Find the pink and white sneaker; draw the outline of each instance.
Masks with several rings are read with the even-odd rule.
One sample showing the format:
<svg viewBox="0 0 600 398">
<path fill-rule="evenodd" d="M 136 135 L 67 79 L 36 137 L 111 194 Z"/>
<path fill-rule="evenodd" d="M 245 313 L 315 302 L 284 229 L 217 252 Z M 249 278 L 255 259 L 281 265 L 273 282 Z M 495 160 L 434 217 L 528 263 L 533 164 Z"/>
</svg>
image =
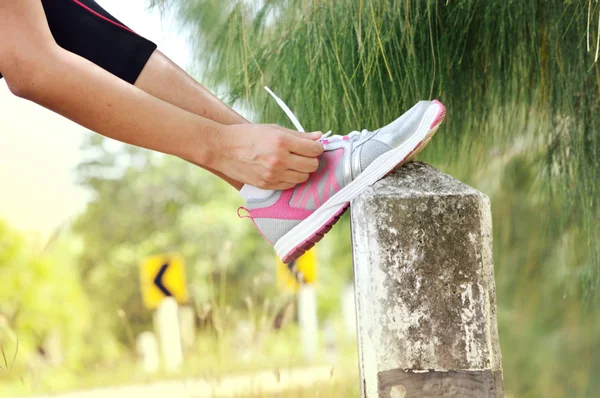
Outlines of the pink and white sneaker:
<svg viewBox="0 0 600 398">
<path fill-rule="evenodd" d="M 326 151 L 321 155 L 318 170 L 310 176 L 309 180 L 285 191 L 264 191 L 260 198 L 247 199 L 246 206 L 239 208 L 247 211 L 247 218 L 251 218 L 260 232 L 275 248 L 278 255 L 285 264 L 296 259 L 322 239 L 348 207 L 351 201 L 368 187 L 382 178 L 398 166 L 410 161 L 422 150 L 432 137 L 445 117 L 445 107 L 438 100 L 419 102 L 399 118 L 386 126 L 374 131 L 353 132 L 345 136 L 324 136 L 321 140 Z M 304 130 L 289 108 L 267 88 L 300 132 Z"/>
</svg>

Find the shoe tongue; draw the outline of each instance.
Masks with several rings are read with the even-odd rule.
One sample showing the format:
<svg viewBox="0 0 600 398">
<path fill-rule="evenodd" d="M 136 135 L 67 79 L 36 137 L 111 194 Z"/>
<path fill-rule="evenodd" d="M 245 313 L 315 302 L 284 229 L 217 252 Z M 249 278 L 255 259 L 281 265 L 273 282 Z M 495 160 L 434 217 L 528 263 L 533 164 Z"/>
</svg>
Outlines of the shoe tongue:
<svg viewBox="0 0 600 398">
<path fill-rule="evenodd" d="M 354 141 L 363 137 L 364 137 L 363 133 L 366 131 L 364 129 L 363 132 L 357 132 L 357 131 L 349 133 L 349 134 L 344 136 L 340 135 L 328 135 L 332 132 L 327 133 L 320 141 L 324 143 L 325 145 L 338 142 L 341 141 Z"/>
<path fill-rule="evenodd" d="M 262 200 L 268 198 L 275 192 L 271 190 L 267 190 L 261 189 L 247 184 L 242 187 L 240 194 L 244 200 L 248 201 L 251 200 Z"/>
</svg>

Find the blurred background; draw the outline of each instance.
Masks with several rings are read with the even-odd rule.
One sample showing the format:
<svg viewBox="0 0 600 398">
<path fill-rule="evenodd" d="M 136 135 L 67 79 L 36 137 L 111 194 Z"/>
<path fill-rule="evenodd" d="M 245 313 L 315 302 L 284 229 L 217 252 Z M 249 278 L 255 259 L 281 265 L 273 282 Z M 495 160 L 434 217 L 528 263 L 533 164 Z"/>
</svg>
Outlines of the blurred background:
<svg viewBox="0 0 600 398">
<path fill-rule="evenodd" d="M 159 49 L 252 121 L 293 126 L 261 87 L 268 84 L 294 111 L 306 129 L 345 134 L 353 130 L 374 129 L 393 120 L 420 99 L 440 98 L 448 108 L 446 123 L 419 158 L 489 195 L 494 219 L 494 255 L 500 340 L 507 397 L 600 397 L 600 270 L 598 197 L 600 193 L 600 71 L 597 63 L 600 44 L 600 6 L 597 0 L 500 1 L 481 0 L 312 0 L 97 0 L 108 11 L 159 45 Z M 151 382 L 164 379 L 193 378 L 216 383 L 233 375 L 272 372 L 278 377 L 290 369 L 327 367 L 332 377 L 305 384 L 273 396 L 359 397 L 355 336 L 346 306 L 352 282 L 352 264 L 348 214 L 318 246 L 315 253 L 317 330 L 311 334 L 316 351 L 308 356 L 299 325 L 296 289 L 279 287 L 274 252 L 247 220 L 239 220 L 235 210 L 243 203 L 238 194 L 216 178 L 184 161 L 107 140 L 10 94 L 4 82 L 0 80 L 0 350 L 0 395 L 9 397 Z M 143 306 L 140 264 L 150 255 L 178 253 L 184 260 L 191 334 L 183 343 L 184 365 L 174 372 L 161 368 L 148 374 L 140 367 L 138 336 L 154 329 L 153 311 Z"/>
</svg>

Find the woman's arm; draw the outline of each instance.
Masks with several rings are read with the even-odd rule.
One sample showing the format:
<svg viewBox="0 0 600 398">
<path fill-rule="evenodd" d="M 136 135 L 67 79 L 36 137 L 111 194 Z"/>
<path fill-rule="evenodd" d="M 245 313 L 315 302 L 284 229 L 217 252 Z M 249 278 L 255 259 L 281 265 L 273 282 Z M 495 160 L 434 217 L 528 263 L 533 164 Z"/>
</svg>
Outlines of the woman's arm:
<svg viewBox="0 0 600 398">
<path fill-rule="evenodd" d="M 174 155 L 217 170 L 239 181 L 270 189 L 281 189 L 305 180 L 310 172 L 316 169 L 316 157 L 322 153 L 322 145 L 314 141 L 320 134 L 301 136 L 279 127 L 259 125 L 225 126 L 162 101 L 119 79 L 88 61 L 57 46 L 48 28 L 43 10 L 38 0 L 0 0 L 0 71 L 15 94 L 44 106 L 96 132 L 123 142 Z"/>
</svg>

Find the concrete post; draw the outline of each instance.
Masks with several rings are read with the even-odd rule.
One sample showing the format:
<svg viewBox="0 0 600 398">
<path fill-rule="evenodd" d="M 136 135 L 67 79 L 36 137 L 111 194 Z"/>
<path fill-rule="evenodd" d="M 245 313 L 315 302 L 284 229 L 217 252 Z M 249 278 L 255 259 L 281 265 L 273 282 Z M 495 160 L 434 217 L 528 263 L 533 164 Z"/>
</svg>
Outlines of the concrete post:
<svg viewBox="0 0 600 398">
<path fill-rule="evenodd" d="M 183 362 L 183 355 L 178 315 L 178 306 L 176 301 L 171 297 L 166 297 L 161 302 L 156 312 L 156 321 L 160 343 L 164 368 L 170 372 L 174 372 L 180 369 Z"/>
<path fill-rule="evenodd" d="M 190 306 L 180 306 L 178 312 L 182 346 L 185 353 L 192 350 L 195 342 L 196 324 L 195 326 L 196 316 L 194 309 Z"/>
<path fill-rule="evenodd" d="M 497 331 L 494 275 L 491 248 L 492 244 L 490 202 L 485 195 L 423 163 L 413 163 L 400 168 L 352 201 L 351 210 L 361 385 L 362 398 L 462 397 L 495 398 L 504 397 L 499 341 Z"/>
<path fill-rule="evenodd" d="M 310 284 L 305 284 L 300 287 L 298 293 L 298 314 L 301 342 L 305 359 L 312 362 L 315 358 L 318 350 L 319 334 L 316 291 L 315 286 Z"/>
<path fill-rule="evenodd" d="M 343 318 L 345 335 L 348 337 L 355 338 L 356 336 L 356 316 L 355 293 L 354 286 L 355 285 L 351 284 L 345 287 L 342 294 L 342 303 L 341 303 Z"/>
<path fill-rule="evenodd" d="M 150 374 L 158 371 L 160 364 L 159 355 L 158 342 L 154 333 L 147 331 L 140 334 L 137 338 L 137 348 L 139 356 L 141 360 L 141 367 L 144 372 Z"/>
</svg>

